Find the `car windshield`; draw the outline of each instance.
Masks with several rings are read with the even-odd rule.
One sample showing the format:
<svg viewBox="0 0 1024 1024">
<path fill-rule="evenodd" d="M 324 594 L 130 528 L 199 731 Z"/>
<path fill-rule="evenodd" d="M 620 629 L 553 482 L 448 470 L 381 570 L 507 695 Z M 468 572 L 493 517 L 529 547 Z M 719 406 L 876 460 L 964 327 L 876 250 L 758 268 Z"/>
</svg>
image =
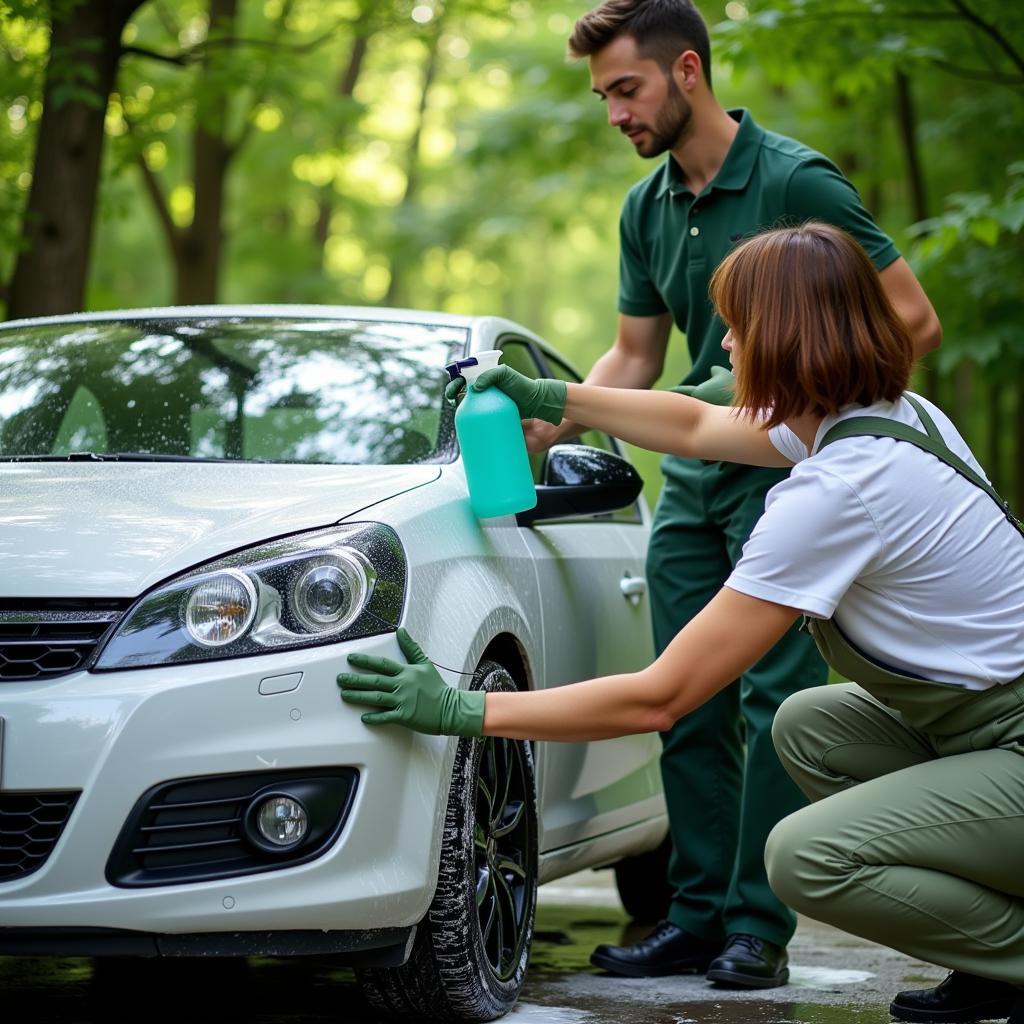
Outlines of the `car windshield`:
<svg viewBox="0 0 1024 1024">
<path fill-rule="evenodd" d="M 372 465 L 447 462 L 455 456 L 451 411 L 443 399 L 444 365 L 463 354 L 468 332 L 458 327 L 364 320 L 208 316 L 176 319 L 103 320 L 18 327 L 0 331 L 0 459 L 82 457 L 228 460 Z"/>
</svg>

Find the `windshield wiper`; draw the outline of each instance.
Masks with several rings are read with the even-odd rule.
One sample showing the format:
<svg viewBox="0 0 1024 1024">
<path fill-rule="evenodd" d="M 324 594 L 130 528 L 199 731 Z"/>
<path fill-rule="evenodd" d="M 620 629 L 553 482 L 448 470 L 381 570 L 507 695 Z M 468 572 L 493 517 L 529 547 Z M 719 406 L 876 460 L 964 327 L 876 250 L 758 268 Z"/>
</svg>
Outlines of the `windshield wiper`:
<svg viewBox="0 0 1024 1024">
<path fill-rule="evenodd" d="M 243 460 L 160 453 L 134 452 L 96 452 L 85 451 L 71 453 L 64 455 L 44 454 L 22 455 L 0 455 L 0 462 L 47 462 L 52 461 L 109 462 L 193 462 L 230 463 L 243 461 L 248 462 L 265 462 L 269 460 Z"/>
</svg>

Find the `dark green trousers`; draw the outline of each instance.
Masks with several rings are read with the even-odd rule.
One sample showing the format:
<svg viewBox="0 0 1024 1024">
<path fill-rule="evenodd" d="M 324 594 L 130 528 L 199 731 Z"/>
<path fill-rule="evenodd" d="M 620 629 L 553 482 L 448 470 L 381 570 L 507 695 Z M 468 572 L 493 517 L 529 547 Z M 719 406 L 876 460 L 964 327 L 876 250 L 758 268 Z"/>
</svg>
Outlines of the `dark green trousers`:
<svg viewBox="0 0 1024 1024">
<path fill-rule="evenodd" d="M 668 876 L 674 895 L 668 918 L 672 923 L 705 940 L 716 941 L 741 931 L 784 946 L 795 929 L 795 915 L 771 892 L 764 867 L 764 844 L 775 823 L 807 802 L 780 764 L 771 739 L 771 725 L 779 704 L 795 691 L 824 683 L 828 673 L 810 638 L 795 628 L 745 675 L 664 733 L 661 765 L 673 847 Z M 715 596 L 739 558 L 743 544 L 763 511 L 766 490 L 785 477 L 786 472 L 666 457 L 662 465 L 666 482 L 655 513 L 647 566 L 656 649 L 660 654 L 681 628 Z"/>
</svg>

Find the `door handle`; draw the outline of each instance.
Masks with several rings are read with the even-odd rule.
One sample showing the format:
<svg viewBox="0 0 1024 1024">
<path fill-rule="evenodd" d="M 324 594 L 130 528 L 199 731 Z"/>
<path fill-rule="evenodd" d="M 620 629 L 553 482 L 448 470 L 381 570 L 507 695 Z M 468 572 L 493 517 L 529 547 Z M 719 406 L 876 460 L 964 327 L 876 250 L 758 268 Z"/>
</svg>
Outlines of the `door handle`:
<svg viewBox="0 0 1024 1024">
<path fill-rule="evenodd" d="M 646 579 L 644 577 L 632 576 L 627 572 L 620 581 L 620 590 L 624 597 L 634 605 L 639 604 L 641 597 L 645 594 L 647 587 Z"/>
</svg>

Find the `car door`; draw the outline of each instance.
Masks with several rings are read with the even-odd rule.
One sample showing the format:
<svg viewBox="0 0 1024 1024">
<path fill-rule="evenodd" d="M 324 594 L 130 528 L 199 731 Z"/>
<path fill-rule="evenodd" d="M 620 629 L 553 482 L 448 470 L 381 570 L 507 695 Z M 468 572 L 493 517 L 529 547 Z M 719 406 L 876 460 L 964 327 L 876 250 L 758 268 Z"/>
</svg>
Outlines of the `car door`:
<svg viewBox="0 0 1024 1024">
<path fill-rule="evenodd" d="M 542 607 L 544 664 L 539 686 L 555 686 L 597 676 L 632 672 L 650 663 L 654 656 L 643 567 L 648 527 L 639 504 L 619 512 L 536 524 L 521 530 L 536 567 Z M 659 771 L 659 737 L 647 735 L 588 743 L 539 745 L 538 756 L 541 791 L 541 852 L 549 852 L 629 825 L 661 811 Z M 566 364 L 519 339 L 505 338 L 503 362 L 534 378 L 539 374 L 578 382 L 579 378 Z M 578 441 L 622 454 L 617 442 L 607 435 L 590 430 Z M 545 455 L 533 455 L 531 461 L 536 481 L 540 483 Z"/>
</svg>

